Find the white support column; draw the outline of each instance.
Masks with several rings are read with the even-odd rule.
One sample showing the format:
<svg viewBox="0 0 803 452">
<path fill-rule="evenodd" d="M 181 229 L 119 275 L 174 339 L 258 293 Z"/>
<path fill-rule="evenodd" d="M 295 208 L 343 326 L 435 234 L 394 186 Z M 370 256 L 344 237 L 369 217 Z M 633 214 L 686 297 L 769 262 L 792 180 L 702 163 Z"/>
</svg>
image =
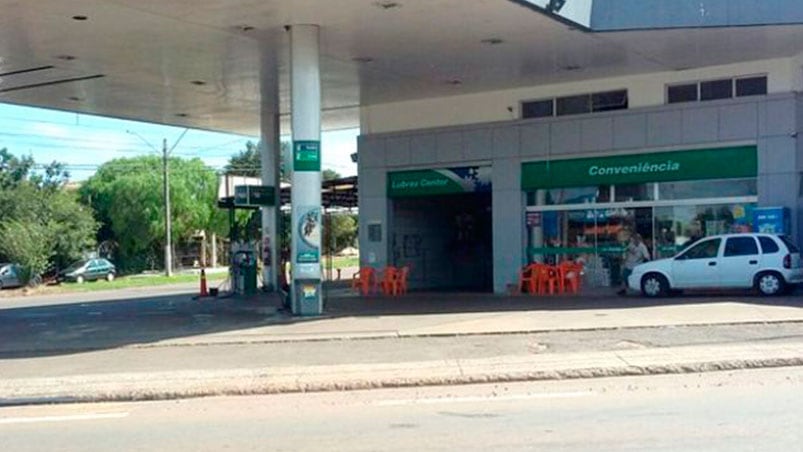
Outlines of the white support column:
<svg viewBox="0 0 803 452">
<path fill-rule="evenodd" d="M 319 62 L 319 27 L 315 25 L 294 25 L 289 28 L 291 51 L 291 96 L 293 148 L 292 207 L 291 219 L 292 235 L 292 274 L 293 282 L 291 290 L 293 313 L 297 315 L 319 315 L 322 311 L 321 282 L 321 233 L 322 229 L 320 136 L 321 122 L 321 92 Z"/>
<path fill-rule="evenodd" d="M 261 173 L 262 185 L 275 187 L 274 206 L 262 207 L 262 249 L 263 271 L 262 278 L 263 286 L 272 292 L 278 290 L 279 284 L 278 279 L 279 251 L 278 232 L 279 225 L 280 191 L 279 171 L 280 159 L 280 126 L 278 108 L 273 105 L 267 105 L 263 102 L 261 116 Z M 263 92 L 268 87 L 263 86 Z"/>
</svg>

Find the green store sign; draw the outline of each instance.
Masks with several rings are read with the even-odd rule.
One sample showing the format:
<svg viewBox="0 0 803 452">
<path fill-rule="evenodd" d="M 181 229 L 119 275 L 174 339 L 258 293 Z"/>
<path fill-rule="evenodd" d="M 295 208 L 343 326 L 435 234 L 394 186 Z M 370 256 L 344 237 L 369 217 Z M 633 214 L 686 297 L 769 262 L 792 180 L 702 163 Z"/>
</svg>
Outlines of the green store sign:
<svg viewBox="0 0 803 452">
<path fill-rule="evenodd" d="M 484 192 L 491 192 L 491 167 L 468 167 L 435 169 L 392 172 L 388 173 L 388 184 L 387 188 L 388 196 L 392 198 L 405 197 L 435 196 L 439 195 Z"/>
<path fill-rule="evenodd" d="M 320 141 L 293 141 L 293 171 L 307 171 L 314 172 L 322 170 L 321 169 Z"/>
<path fill-rule="evenodd" d="M 275 188 L 271 186 L 242 185 L 244 186 L 235 186 L 234 204 L 238 206 L 273 206 L 276 204 L 275 199 Z"/>
<path fill-rule="evenodd" d="M 592 186 L 598 185 L 714 179 L 757 177 L 757 146 L 741 146 L 739 147 L 715 148 L 633 155 L 530 162 L 522 164 L 522 186 L 524 190 Z"/>
</svg>

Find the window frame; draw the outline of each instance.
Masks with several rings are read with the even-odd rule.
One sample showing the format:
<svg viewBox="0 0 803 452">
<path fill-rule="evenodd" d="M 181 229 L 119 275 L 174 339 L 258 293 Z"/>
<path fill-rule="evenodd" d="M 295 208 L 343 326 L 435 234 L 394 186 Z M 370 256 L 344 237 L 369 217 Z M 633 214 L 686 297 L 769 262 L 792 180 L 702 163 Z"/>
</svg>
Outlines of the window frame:
<svg viewBox="0 0 803 452">
<path fill-rule="evenodd" d="M 556 109 L 556 98 L 552 98 L 536 99 L 528 100 L 524 100 L 520 102 L 520 113 L 521 119 L 533 119 L 548 118 L 555 117 Z M 551 114 L 546 116 L 525 116 L 525 105 L 528 104 L 545 103 L 550 101 L 551 105 Z"/>
<path fill-rule="evenodd" d="M 666 85 L 665 94 L 665 104 L 670 105 L 695 102 L 700 102 L 700 82 L 696 81 L 694 82 L 689 82 L 668 84 Z M 695 89 L 695 99 L 691 100 L 686 100 L 674 102 L 670 102 L 669 91 L 672 88 L 683 87 L 687 87 L 692 85 Z"/>
<path fill-rule="evenodd" d="M 667 83 L 664 90 L 664 105 L 671 105 L 696 102 L 706 102 L 764 95 L 769 94 L 769 77 L 768 73 L 758 73 L 754 74 L 748 74 L 735 76 L 706 79 L 701 79 L 690 81 Z M 731 90 L 731 96 L 726 98 L 702 99 L 702 84 L 707 83 L 721 81 L 730 80 Z M 749 79 L 759 79 L 762 78 L 765 80 L 766 90 L 763 94 L 758 94 L 738 95 L 738 81 Z M 695 100 L 672 102 L 669 101 L 669 89 L 673 87 L 689 86 L 696 85 L 697 99 Z"/>
<path fill-rule="evenodd" d="M 734 77 L 734 85 L 733 90 L 734 98 L 749 97 L 765 95 L 769 94 L 769 78 L 767 74 L 755 74 L 751 75 L 747 75 L 736 77 Z M 757 94 L 750 94 L 738 95 L 738 83 L 740 80 L 757 79 L 761 79 L 764 78 L 765 88 L 765 92 Z"/>
<path fill-rule="evenodd" d="M 729 78 L 720 78 L 705 80 L 701 80 L 699 83 L 699 102 L 707 102 L 723 100 L 732 99 L 734 98 L 735 82 L 734 76 Z M 728 84 L 730 92 L 728 97 L 723 97 L 703 98 L 703 85 L 706 84 L 723 83 L 721 84 L 725 85 L 724 81 Z"/>
</svg>

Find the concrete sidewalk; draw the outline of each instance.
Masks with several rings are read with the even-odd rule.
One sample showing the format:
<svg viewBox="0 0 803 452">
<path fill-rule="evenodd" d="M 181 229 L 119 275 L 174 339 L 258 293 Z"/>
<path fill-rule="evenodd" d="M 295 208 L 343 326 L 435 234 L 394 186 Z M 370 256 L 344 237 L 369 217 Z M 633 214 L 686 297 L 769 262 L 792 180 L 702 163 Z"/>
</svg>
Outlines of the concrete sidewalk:
<svg viewBox="0 0 803 452">
<path fill-rule="evenodd" d="M 575 331 L 624 328 L 785 322 L 803 322 L 803 308 L 792 305 L 767 305 L 723 299 L 723 300 L 664 305 L 642 306 L 635 305 L 627 308 L 552 309 L 546 304 L 540 310 L 533 300 L 532 310 L 485 312 L 451 312 L 447 313 L 366 315 L 355 312 L 334 311 L 334 315 L 307 319 L 279 319 L 273 324 L 246 329 L 168 339 L 152 343 L 153 346 L 206 344 L 219 344 L 384 338 L 394 337 L 449 336 L 487 334 L 510 334 L 552 331 Z M 398 299 L 399 304 L 405 304 L 405 299 Z"/>
<path fill-rule="evenodd" d="M 803 365 L 803 310 L 799 297 L 766 299 L 746 296 L 722 297 L 689 297 L 652 301 L 631 297 L 555 297 L 549 298 L 501 297 L 473 294 L 417 294 L 401 298 L 372 298 L 344 297 L 330 299 L 324 317 L 296 319 L 272 308 L 263 300 L 193 300 L 190 295 L 170 293 L 157 298 L 148 296 L 117 300 L 73 299 L 69 301 L 13 304 L 0 308 L 0 404 L 158 399 L 225 394 L 247 394 L 424 385 L 672 373 Z M 572 341 L 569 347 L 556 347 L 560 340 Z"/>
<path fill-rule="evenodd" d="M 479 359 L 451 359 L 409 362 L 317 366 L 249 367 L 218 370 L 181 370 L 131 373 L 98 373 L 57 377 L 0 380 L 0 406 L 41 403 L 153 400 L 208 396 L 368 389 L 375 388 L 546 380 L 701 372 L 803 365 L 803 342 L 778 344 L 756 344 L 746 343 L 712 346 L 696 346 L 640 350 L 586 352 L 581 353 L 507 356 Z"/>
</svg>

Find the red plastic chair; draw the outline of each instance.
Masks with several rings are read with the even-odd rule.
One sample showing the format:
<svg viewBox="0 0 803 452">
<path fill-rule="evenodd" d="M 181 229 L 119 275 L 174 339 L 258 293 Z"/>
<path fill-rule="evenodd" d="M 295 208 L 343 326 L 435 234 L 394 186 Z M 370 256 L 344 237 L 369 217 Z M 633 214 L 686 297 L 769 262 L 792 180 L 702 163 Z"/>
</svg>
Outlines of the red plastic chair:
<svg viewBox="0 0 803 452">
<path fill-rule="evenodd" d="M 583 268 L 583 265 L 575 262 L 567 261 L 559 265 L 559 281 L 560 291 L 563 293 L 570 292 L 574 294 L 579 293 L 579 289 L 581 285 L 581 280 Z"/>
<path fill-rule="evenodd" d="M 375 284 L 375 270 L 370 267 L 361 267 L 358 272 L 353 274 L 352 281 L 352 289 L 357 290 L 364 296 L 369 295 L 372 288 L 372 284 Z"/>
<path fill-rule="evenodd" d="M 545 295 L 547 294 L 552 295 L 556 293 L 559 287 L 558 269 L 552 266 L 543 264 L 536 264 L 535 268 L 537 292 L 540 295 Z"/>
<path fill-rule="evenodd" d="M 381 290 L 384 295 L 394 295 L 395 293 L 396 282 L 398 271 L 397 267 L 389 266 L 383 270 L 381 279 L 377 279 L 377 284 Z"/>
<path fill-rule="evenodd" d="M 536 268 L 538 264 L 529 264 L 522 268 L 519 273 L 518 289 L 523 293 L 535 294 L 537 290 L 537 279 Z"/>
</svg>

